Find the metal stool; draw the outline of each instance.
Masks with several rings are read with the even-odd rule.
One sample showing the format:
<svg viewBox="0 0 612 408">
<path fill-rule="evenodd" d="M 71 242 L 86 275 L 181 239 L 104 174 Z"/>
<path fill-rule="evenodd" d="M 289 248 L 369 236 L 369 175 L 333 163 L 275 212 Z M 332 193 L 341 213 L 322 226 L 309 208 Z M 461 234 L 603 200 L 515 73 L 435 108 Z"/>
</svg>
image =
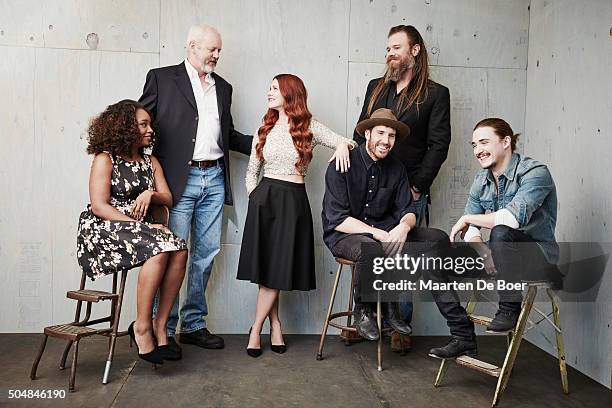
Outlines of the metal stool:
<svg viewBox="0 0 612 408">
<path fill-rule="evenodd" d="M 491 406 L 493 407 L 497 405 L 508 383 L 523 336 L 526 332 L 545 320 L 553 326 L 555 333 L 562 389 L 565 394 L 569 393 L 565 356 L 560 318 L 559 302 L 557 297 L 550 286 L 550 282 L 540 281 L 536 282 L 526 282 L 528 289 L 524 299 L 517 324 L 514 330 L 507 334 L 508 348 L 503 365 L 499 367 L 468 356 L 461 356 L 454 359 L 444 359 L 441 363 L 434 385 L 436 387 L 440 386 L 447 370 L 450 361 L 454 360 L 457 364 L 498 378 L 496 389 Z M 552 309 L 551 313 L 545 313 L 533 306 L 538 289 L 546 289 L 547 294 L 551 301 Z M 488 317 L 473 314 L 477 299 L 473 293 L 466 307 L 469 318 L 476 324 L 486 326 L 493 320 Z M 532 322 L 529 318 L 532 308 L 543 317 L 536 322 Z M 552 313 L 553 321 L 549 320 Z M 527 322 L 531 324 L 528 328 Z"/>
<path fill-rule="evenodd" d="M 355 262 L 337 257 L 335 259 L 338 264 L 337 270 L 326 317 L 323 327 L 319 346 L 316 358 L 318 360 L 323 360 L 323 349 L 328 326 L 336 327 L 344 332 L 357 334 L 357 330 L 351 323 L 353 313 L 353 295 L 355 280 Z M 348 306 L 347 310 L 332 314 L 333 307 L 341 275 L 344 264 L 351 267 L 351 281 Z M 377 347 L 377 365 L 378 371 L 382 371 L 382 354 L 381 350 L 382 344 L 382 332 L 392 330 L 389 328 L 381 330 L 382 324 L 380 294 L 378 294 L 377 303 L 377 321 L 379 336 Z M 334 322 L 334 319 L 346 317 L 346 325 Z M 350 345 L 350 339 L 347 335 L 345 339 L 345 344 Z"/>
</svg>

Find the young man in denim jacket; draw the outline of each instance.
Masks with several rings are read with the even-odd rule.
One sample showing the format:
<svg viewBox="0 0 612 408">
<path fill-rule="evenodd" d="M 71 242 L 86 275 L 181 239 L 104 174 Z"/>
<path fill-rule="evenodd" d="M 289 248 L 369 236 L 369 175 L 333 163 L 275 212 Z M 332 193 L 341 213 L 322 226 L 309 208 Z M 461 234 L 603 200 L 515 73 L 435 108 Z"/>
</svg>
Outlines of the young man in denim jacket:
<svg viewBox="0 0 612 408">
<path fill-rule="evenodd" d="M 484 259 L 486 272 L 495 272 L 497 281 L 519 282 L 523 280 L 547 280 L 560 284 L 560 275 L 555 265 L 558 257 L 558 248 L 554 235 L 557 213 L 557 200 L 555 184 L 547 167 L 538 161 L 515 153 L 518 134 L 514 134 L 508 123 L 499 118 L 489 118 L 481 121 L 475 126 L 472 141 L 474 155 L 483 169 L 476 176 L 469 193 L 464 215 L 454 225 L 450 233 L 451 242 L 459 234 L 465 242 L 482 243 L 480 228 L 490 229 L 489 245 L 481 244 L 477 250 Z M 441 358 L 452 358 L 465 354 L 472 355 L 477 352 L 473 324 L 453 294 L 449 292 L 433 294 L 451 301 L 446 303 L 438 303 L 439 309 L 447 320 L 453 337 L 446 346 L 430 350 L 430 356 Z M 499 309 L 486 331 L 499 333 L 511 330 L 516 326 L 521 307 L 522 295 L 521 290 L 499 290 Z"/>
</svg>

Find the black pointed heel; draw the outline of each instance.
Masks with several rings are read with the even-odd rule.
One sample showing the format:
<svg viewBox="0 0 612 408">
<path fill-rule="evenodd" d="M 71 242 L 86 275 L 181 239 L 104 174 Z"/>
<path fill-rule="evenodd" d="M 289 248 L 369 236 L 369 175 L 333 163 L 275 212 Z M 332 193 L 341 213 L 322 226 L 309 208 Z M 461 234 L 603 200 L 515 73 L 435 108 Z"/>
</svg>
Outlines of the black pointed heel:
<svg viewBox="0 0 612 408">
<path fill-rule="evenodd" d="M 153 351 L 143 354 L 139 353 L 138 345 L 135 339 L 134 326 L 135 321 L 128 326 L 128 332 L 132 341 L 136 346 L 138 356 L 142 359 L 153 364 L 155 369 L 157 368 L 156 365 L 163 364 L 163 359 L 156 347 Z"/>
<path fill-rule="evenodd" d="M 273 345 L 272 342 L 272 329 L 270 326 L 270 347 L 273 352 L 280 354 L 282 354 L 286 352 L 287 348 L 285 344 L 279 345 Z"/>
<path fill-rule="evenodd" d="M 246 348 L 247 354 L 251 357 L 256 358 L 260 356 L 261 356 L 262 352 L 261 346 L 260 348 L 247 348 L 249 347 Z M 252 326 L 249 331 L 249 337 L 252 331 Z"/>
</svg>

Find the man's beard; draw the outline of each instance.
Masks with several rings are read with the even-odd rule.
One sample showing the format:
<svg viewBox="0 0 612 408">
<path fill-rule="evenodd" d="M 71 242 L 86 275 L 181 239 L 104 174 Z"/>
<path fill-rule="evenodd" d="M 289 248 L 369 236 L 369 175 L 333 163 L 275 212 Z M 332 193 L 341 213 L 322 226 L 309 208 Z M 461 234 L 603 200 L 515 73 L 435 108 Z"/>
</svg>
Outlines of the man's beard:
<svg viewBox="0 0 612 408">
<path fill-rule="evenodd" d="M 203 73 L 204 72 L 207 74 L 213 73 L 215 66 L 207 63 L 202 66 Z"/>
<path fill-rule="evenodd" d="M 409 63 L 405 59 L 401 58 L 399 60 L 395 60 L 387 61 L 387 69 L 385 73 L 385 79 L 384 77 L 385 82 L 391 81 L 398 82 L 402 77 L 409 69 Z M 395 61 L 399 63 L 392 65 L 390 64 Z"/>
<path fill-rule="evenodd" d="M 377 143 L 371 140 L 367 142 L 367 147 L 368 151 L 372 153 L 376 158 L 380 160 L 383 159 L 389 155 L 391 149 L 388 149 L 387 153 L 385 155 L 381 155 L 376 149 Z"/>
</svg>

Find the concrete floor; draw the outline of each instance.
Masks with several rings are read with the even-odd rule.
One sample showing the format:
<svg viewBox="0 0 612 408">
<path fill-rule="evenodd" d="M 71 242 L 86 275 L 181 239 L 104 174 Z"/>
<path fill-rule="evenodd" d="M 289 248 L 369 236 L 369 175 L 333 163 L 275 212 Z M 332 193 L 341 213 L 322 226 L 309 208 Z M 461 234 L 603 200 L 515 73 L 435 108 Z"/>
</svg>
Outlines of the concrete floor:
<svg viewBox="0 0 612 408">
<path fill-rule="evenodd" d="M 75 393 L 67 393 L 64 400 L 7 400 L 9 389 L 67 389 L 69 370 L 59 371 L 57 367 L 64 343 L 50 338 L 35 381 L 29 380 L 29 371 L 41 337 L 37 334 L 1 334 L 0 339 L 0 354 L 2 361 L 0 375 L 0 407 L 135 407 L 139 408 L 174 407 L 347 407 L 488 407 L 492 400 L 496 379 L 452 364 L 441 387 L 432 386 L 440 362 L 427 356 L 428 348 L 445 343 L 446 339 L 438 337 L 415 337 L 413 350 L 404 356 L 392 353 L 385 341 L 382 373 L 376 370 L 376 343 L 361 343 L 347 347 L 334 336 L 328 336 L 323 362 L 315 359 L 319 336 L 287 335 L 288 352 L 280 356 L 265 348 L 263 356 L 257 359 L 249 358 L 244 351 L 247 335 L 227 335 L 225 350 L 204 350 L 191 345 L 184 346 L 184 359 L 178 362 L 167 362 L 156 371 L 148 364 L 137 358 L 126 337 L 119 339 L 109 384 L 103 386 L 100 381 L 104 366 L 106 343 L 104 339 L 85 339 L 80 344 Z M 569 368 L 570 395 L 566 396 L 561 392 L 557 362 L 554 358 L 527 342 L 523 342 L 511 379 L 501 401 L 501 407 L 612 407 L 612 391 Z M 502 361 L 505 347 L 504 336 L 479 336 L 480 358 L 493 363 Z M 263 336 L 264 345 L 268 345 L 268 336 Z"/>
</svg>

